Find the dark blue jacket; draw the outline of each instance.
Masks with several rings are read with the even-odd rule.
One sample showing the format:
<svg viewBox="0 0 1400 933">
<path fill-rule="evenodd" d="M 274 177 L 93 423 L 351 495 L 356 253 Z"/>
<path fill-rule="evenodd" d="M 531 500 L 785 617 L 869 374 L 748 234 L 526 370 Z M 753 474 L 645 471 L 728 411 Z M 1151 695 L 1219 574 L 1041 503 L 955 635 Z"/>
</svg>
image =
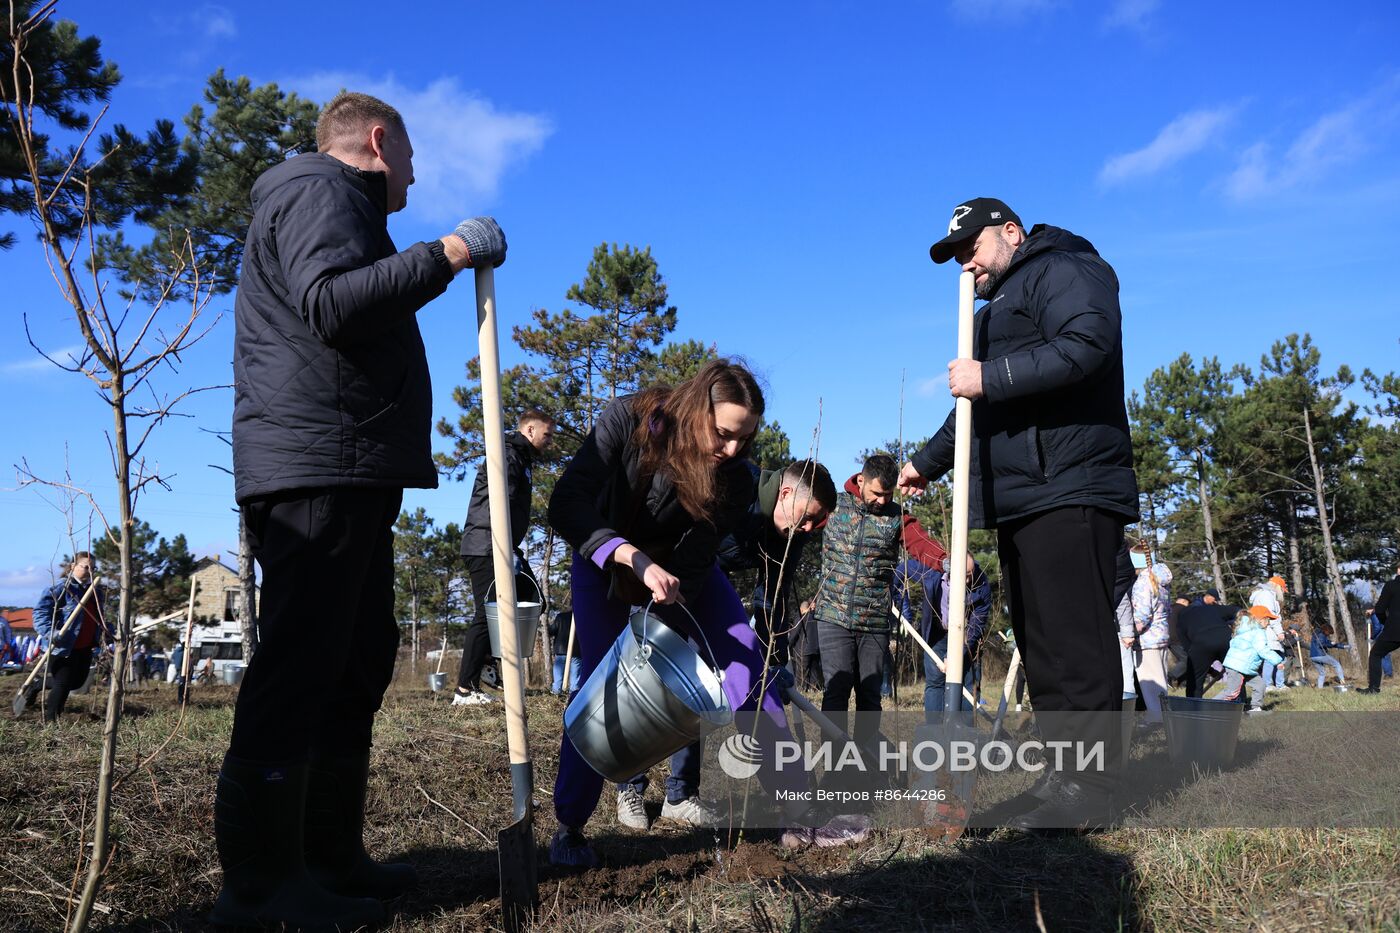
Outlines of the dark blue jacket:
<svg viewBox="0 0 1400 933">
<path fill-rule="evenodd" d="M 322 153 L 298 155 L 264 173 L 252 187 L 253 220 L 248 231 L 235 309 L 233 457 L 237 501 L 289 490 L 345 486 L 388 487 L 436 487 L 437 475 L 431 456 L 431 389 L 426 358 L 415 315 L 422 306 L 443 292 L 454 275 L 439 243 L 418 243 L 399 253 L 388 234 L 384 173 L 360 171 Z"/>
<path fill-rule="evenodd" d="M 1326 634 L 1319 629 L 1314 629 L 1309 648 L 1309 657 L 1323 657 L 1328 656 L 1328 649 L 1342 647 L 1337 643 L 1333 642 Z"/>
<path fill-rule="evenodd" d="M 70 653 L 82 626 L 82 619 L 77 620 L 61 638 L 56 637 L 88 588 L 88 584 L 79 582 L 67 575 L 63 580 L 44 590 L 34 610 L 33 618 L 35 629 L 43 646 L 53 642 L 52 655 L 56 657 L 65 657 Z M 105 617 L 105 595 L 100 585 L 94 595 L 89 600 L 89 606 L 97 609 L 98 627 L 94 648 L 111 642 L 114 634 Z"/>
<path fill-rule="evenodd" d="M 942 610 L 945 575 L 940 568 L 934 568 L 915 558 L 909 557 L 897 564 L 894 575 L 894 589 L 903 615 L 913 623 L 911 602 L 909 598 L 910 584 L 917 583 L 922 587 L 922 604 L 917 624 L 920 634 L 932 645 L 943 638 L 947 630 Z M 989 579 L 979 565 L 974 561 L 973 585 L 967 590 L 967 606 L 965 644 L 969 654 L 973 654 L 987 626 L 992 606 L 992 597 Z"/>
<path fill-rule="evenodd" d="M 1007 521 L 1070 505 L 1094 506 L 1133 522 L 1138 518 L 1137 490 L 1124 396 L 1121 321 L 1116 274 L 1087 240 L 1059 228 L 1037 225 L 1018 249 L 994 296 L 977 311 L 974 322 L 974 357 L 982 362 L 983 397 L 973 402 L 973 445 L 971 461 L 970 524 L 990 529 Z M 942 427 L 911 460 L 925 478 L 936 479 L 953 466 L 954 414 L 950 413 Z"/>
</svg>

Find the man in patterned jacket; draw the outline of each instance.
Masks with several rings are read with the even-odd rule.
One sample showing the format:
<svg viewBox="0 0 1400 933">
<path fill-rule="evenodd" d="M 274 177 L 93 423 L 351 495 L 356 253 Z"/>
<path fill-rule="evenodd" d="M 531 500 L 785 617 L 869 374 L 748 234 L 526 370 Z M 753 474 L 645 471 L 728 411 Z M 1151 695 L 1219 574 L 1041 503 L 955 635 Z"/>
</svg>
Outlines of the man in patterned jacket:
<svg viewBox="0 0 1400 933">
<path fill-rule="evenodd" d="M 930 566 L 942 566 L 946 549 L 930 538 L 912 515 L 904 514 L 893 501 L 898 465 L 886 453 L 869 456 L 860 472 L 848 480 L 823 534 L 821 582 L 813 609 L 825 683 L 822 711 L 846 713 L 854 690 L 857 712 L 880 712 L 884 653 L 892 633 L 891 588 L 901 543 L 913 557 Z M 857 717 L 855 740 L 863 746 L 875 735 L 878 717 Z"/>
</svg>

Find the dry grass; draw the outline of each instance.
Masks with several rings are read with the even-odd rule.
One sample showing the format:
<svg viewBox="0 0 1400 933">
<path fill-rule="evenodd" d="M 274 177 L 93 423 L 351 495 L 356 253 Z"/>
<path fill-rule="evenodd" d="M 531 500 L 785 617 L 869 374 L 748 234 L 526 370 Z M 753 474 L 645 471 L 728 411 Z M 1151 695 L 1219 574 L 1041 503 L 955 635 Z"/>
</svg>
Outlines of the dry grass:
<svg viewBox="0 0 1400 933">
<path fill-rule="evenodd" d="M 886 832 L 864 848 L 784 853 L 772 833 L 750 833 L 742 843 L 664 825 L 643 836 L 616 826 L 606 794 L 591 832 L 606 867 L 577 876 L 541 866 L 542 907 L 535 928 L 553 931 L 872 930 L 1394 930 L 1400 928 L 1400 832 L 1389 830 L 1123 830 L 1085 838 L 1009 841 L 995 835 L 936 847 L 916 831 Z M 370 847 L 378 856 L 408 858 L 426 881 L 419 892 L 396 904 L 391 930 L 474 931 L 498 928 L 494 834 L 508 814 L 510 791 L 500 708 L 454 708 L 418 687 L 420 679 L 395 685 L 380 716 L 370 806 Z M 95 920 L 102 930 L 201 930 L 220 881 L 212 838 L 212 790 L 231 722 L 231 687 L 200 690 L 179 734 L 154 764 L 131 775 L 117 791 L 116 848 Z M 0 722 L 0 925 L 5 930 L 56 930 L 63 925 L 96 783 L 100 724 L 80 702 L 59 726 L 41 730 L 33 719 Z M 164 685 L 132 693 L 121 760 L 131 768 L 162 741 L 177 721 L 172 690 Z M 554 827 L 548 792 L 555 772 L 560 701 L 544 693 L 530 697 L 540 804 L 537 832 L 543 842 Z M 1364 698 L 1308 690 L 1280 695 L 1291 708 L 1358 709 Z M 1227 774 L 1181 793 L 1257 793 Z M 1400 696 L 1388 685 L 1384 706 L 1400 709 Z M 903 707 L 918 693 L 905 687 Z"/>
</svg>

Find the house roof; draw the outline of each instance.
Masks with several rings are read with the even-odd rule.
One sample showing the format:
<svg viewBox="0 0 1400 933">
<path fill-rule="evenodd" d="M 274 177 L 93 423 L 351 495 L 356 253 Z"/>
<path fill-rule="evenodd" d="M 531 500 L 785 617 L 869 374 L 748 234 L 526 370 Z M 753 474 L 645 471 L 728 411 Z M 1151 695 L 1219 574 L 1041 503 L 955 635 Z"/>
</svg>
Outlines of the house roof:
<svg viewBox="0 0 1400 933">
<path fill-rule="evenodd" d="M 32 607 L 22 609 L 0 610 L 0 616 L 4 617 L 13 631 L 34 631 Z"/>
</svg>

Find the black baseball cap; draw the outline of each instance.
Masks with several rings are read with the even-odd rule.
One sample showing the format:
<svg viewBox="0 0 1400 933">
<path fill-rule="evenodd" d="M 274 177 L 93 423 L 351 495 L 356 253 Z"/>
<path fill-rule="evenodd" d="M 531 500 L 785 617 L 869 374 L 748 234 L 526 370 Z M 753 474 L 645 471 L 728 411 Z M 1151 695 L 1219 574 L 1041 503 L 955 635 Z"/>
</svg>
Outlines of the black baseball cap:
<svg viewBox="0 0 1400 933">
<path fill-rule="evenodd" d="M 955 207 L 948 228 L 947 236 L 930 247 L 930 255 L 934 263 L 941 264 L 952 258 L 958 247 L 966 240 L 977 235 L 984 227 L 1013 222 L 1023 226 L 1019 217 L 1001 200 L 994 198 L 975 198 L 964 202 Z"/>
</svg>

